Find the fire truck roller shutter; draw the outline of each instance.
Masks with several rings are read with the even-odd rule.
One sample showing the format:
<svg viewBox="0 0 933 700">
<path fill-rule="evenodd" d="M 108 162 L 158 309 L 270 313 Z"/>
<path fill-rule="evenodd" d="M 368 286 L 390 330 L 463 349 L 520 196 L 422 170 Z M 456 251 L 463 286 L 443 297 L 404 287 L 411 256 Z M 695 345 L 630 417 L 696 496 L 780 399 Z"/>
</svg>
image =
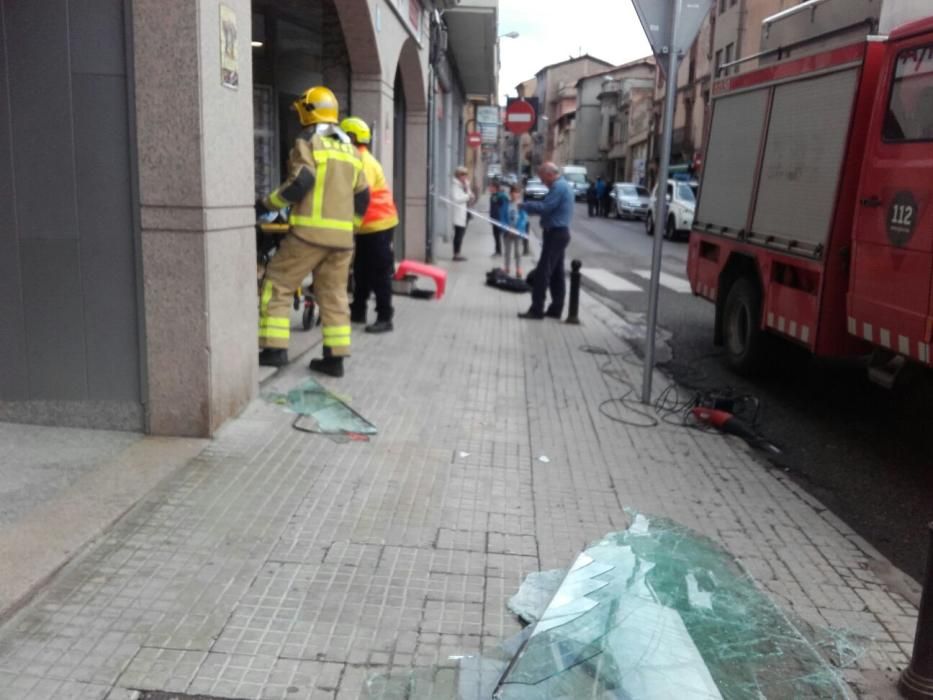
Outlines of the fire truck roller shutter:
<svg viewBox="0 0 933 700">
<path fill-rule="evenodd" d="M 715 100 L 700 201 L 696 221 L 703 225 L 711 224 L 717 228 L 726 227 L 734 231 L 745 229 L 747 221 L 767 103 L 768 89 L 764 88 L 750 92 L 724 96 Z"/>
<path fill-rule="evenodd" d="M 780 85 L 775 90 L 757 205 L 753 222 L 753 231 L 757 234 L 774 236 L 785 241 L 793 240 L 811 246 L 826 244 L 841 173 L 858 79 L 858 69 L 850 68 L 811 79 Z"/>
</svg>

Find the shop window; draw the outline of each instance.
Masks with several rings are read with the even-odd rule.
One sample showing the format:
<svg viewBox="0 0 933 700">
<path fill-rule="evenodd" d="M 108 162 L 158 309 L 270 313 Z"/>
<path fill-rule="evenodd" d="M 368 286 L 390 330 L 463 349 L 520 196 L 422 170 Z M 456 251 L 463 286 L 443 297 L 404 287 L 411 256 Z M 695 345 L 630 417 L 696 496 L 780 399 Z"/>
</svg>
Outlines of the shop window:
<svg viewBox="0 0 933 700">
<path fill-rule="evenodd" d="M 254 105 L 255 178 L 257 194 L 265 194 L 281 180 L 285 173 L 288 154 L 301 128 L 290 105 L 310 86 L 325 84 L 334 92 L 344 113 L 349 108 L 350 80 L 350 67 L 348 54 L 333 0 L 304 0 L 300 3 L 291 3 L 285 16 L 282 3 L 272 0 L 252 0 L 253 12 L 252 18 Z"/>
</svg>

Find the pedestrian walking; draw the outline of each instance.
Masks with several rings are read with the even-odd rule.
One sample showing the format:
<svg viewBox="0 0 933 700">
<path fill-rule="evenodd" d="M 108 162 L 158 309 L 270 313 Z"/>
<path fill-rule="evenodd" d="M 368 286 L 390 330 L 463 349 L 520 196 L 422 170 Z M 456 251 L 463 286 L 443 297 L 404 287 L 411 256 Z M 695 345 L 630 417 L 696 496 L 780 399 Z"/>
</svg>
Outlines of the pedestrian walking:
<svg viewBox="0 0 933 700">
<path fill-rule="evenodd" d="M 528 215 L 521 207 L 522 199 L 522 187 L 518 184 L 513 184 L 510 189 L 510 197 L 499 208 L 500 220 L 503 226 L 513 230 L 502 230 L 504 254 L 503 269 L 507 274 L 511 274 L 511 261 L 514 256 L 515 263 L 515 276 L 521 278 L 523 274 L 521 266 L 521 247 L 524 237 L 512 231 L 520 231 L 527 236 L 528 226 Z"/>
<path fill-rule="evenodd" d="M 354 289 L 351 307 L 351 323 L 366 323 L 368 297 L 373 293 L 376 299 L 376 322 L 364 328 L 367 333 L 380 333 L 393 331 L 393 316 L 391 278 L 394 271 L 394 255 L 392 246 L 399 219 L 397 210 L 381 164 L 370 152 L 371 130 L 363 119 L 350 116 L 341 121 L 340 127 L 349 137 L 357 149 L 361 159 L 363 171 L 370 188 L 370 200 L 358 232 L 354 237 L 355 249 L 353 264 Z"/>
<path fill-rule="evenodd" d="M 570 226 L 574 205 L 574 192 L 569 183 L 561 177 L 559 168 L 552 162 L 546 162 L 539 168 L 538 175 L 550 191 L 541 202 L 525 201 L 521 207 L 529 214 L 540 215 L 542 231 L 542 248 L 537 265 L 532 274 L 532 303 L 528 311 L 518 315 L 521 319 L 542 319 L 547 316 L 559 319 L 562 315 L 565 292 L 564 254 L 570 240 Z M 551 295 L 551 305 L 545 310 L 544 306 L 548 289 Z"/>
<path fill-rule="evenodd" d="M 595 181 L 589 180 L 589 184 L 586 193 L 588 216 L 591 217 L 598 215 L 598 196 Z"/>
<path fill-rule="evenodd" d="M 607 186 L 602 176 L 599 176 L 596 181 L 595 190 L 596 190 L 597 212 L 598 216 L 604 216 L 604 202 L 607 191 Z"/>
<path fill-rule="evenodd" d="M 452 215 L 454 228 L 453 253 L 453 261 L 466 261 L 465 257 L 460 254 L 468 218 L 467 207 L 474 202 L 474 196 L 470 187 L 468 177 L 468 170 L 463 166 L 458 166 L 455 171 L 455 176 L 451 188 L 451 199 L 454 203 Z"/>
<path fill-rule="evenodd" d="M 492 220 L 498 221 L 500 217 L 500 210 L 503 204 L 507 204 L 509 200 L 508 194 L 504 191 L 506 185 L 497 178 L 495 178 L 490 187 L 489 215 Z M 494 252 L 492 257 L 497 257 L 502 255 L 502 230 L 500 226 L 493 224 L 492 227 L 495 247 Z"/>
<path fill-rule="evenodd" d="M 351 334 L 347 290 L 350 265 L 353 253 L 353 231 L 368 208 L 370 193 L 359 155 L 347 136 L 338 126 L 338 102 L 329 88 L 319 86 L 308 89 L 293 105 L 303 128 L 296 140 L 289 157 L 289 177 L 262 202 L 268 210 L 280 210 L 290 206 L 289 233 L 267 267 L 262 286 L 259 314 L 260 365 L 281 366 L 286 365 L 290 331 L 290 310 L 294 291 L 309 271 L 313 272 L 313 288 L 322 316 L 323 357 L 311 360 L 310 369 L 337 377 L 344 375 L 343 359 L 350 354 Z"/>
<path fill-rule="evenodd" d="M 607 183 L 600 203 L 601 215 L 608 218 L 612 209 L 612 187 L 611 183 Z"/>
</svg>

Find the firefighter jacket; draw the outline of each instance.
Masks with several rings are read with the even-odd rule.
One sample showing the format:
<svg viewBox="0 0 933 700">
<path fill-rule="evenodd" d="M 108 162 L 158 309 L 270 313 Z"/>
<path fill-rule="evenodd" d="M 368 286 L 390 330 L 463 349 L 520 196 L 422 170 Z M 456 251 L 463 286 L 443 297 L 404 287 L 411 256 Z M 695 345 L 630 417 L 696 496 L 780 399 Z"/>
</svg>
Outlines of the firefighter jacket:
<svg viewBox="0 0 933 700">
<path fill-rule="evenodd" d="M 359 233 L 364 234 L 385 231 L 398 225 L 399 221 L 398 213 L 393 198 L 392 193 L 388 186 L 382 166 L 366 147 L 361 145 L 359 151 L 365 176 L 370 188 L 370 199 L 368 208 L 363 218 Z"/>
<path fill-rule="evenodd" d="M 293 234 L 306 242 L 334 249 L 353 249 L 353 231 L 358 228 L 369 203 L 369 189 L 359 154 L 344 133 L 335 126 L 326 124 L 306 128 L 297 138 L 289 158 L 289 178 L 266 198 L 271 208 L 280 209 L 290 205 L 289 223 Z"/>
</svg>

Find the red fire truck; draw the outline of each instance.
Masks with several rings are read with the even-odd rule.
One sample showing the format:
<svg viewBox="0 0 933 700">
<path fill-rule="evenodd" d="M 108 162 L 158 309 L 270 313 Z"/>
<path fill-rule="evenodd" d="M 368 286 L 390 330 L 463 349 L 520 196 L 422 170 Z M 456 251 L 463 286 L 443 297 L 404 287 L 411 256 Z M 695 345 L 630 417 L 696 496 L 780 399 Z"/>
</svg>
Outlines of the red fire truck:
<svg viewBox="0 0 933 700">
<path fill-rule="evenodd" d="M 688 273 L 693 292 L 716 304 L 714 335 L 735 371 L 759 370 L 774 335 L 804 347 L 818 356 L 839 357 L 872 353 L 882 381 L 907 359 L 930 366 L 933 340 L 933 4 L 926 0 L 920 18 L 881 36 L 861 32 L 861 39 L 840 44 L 827 34 L 761 55 L 755 70 L 727 75 L 715 81 L 699 199 L 689 246 Z M 805 47 L 822 47 L 807 54 Z"/>
</svg>

